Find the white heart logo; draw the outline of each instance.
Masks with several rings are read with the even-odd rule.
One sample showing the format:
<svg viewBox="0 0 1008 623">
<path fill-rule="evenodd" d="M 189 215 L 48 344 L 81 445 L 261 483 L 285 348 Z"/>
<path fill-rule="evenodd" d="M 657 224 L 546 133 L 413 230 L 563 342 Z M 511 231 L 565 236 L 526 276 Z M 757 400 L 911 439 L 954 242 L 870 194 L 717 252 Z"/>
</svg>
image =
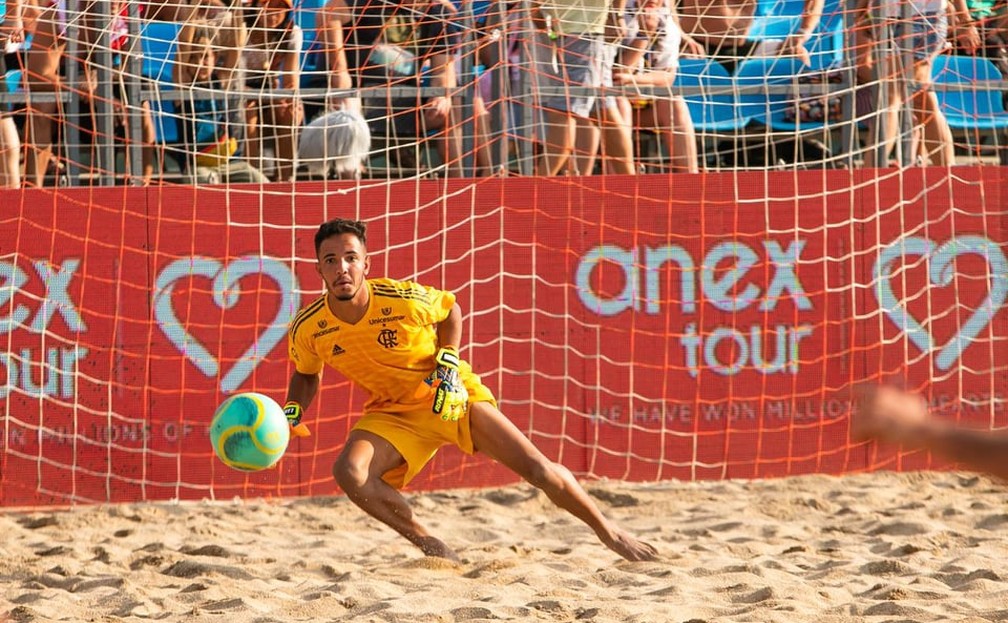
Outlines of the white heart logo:
<svg viewBox="0 0 1008 623">
<path fill-rule="evenodd" d="M 955 276 L 953 263 L 956 257 L 966 254 L 975 254 L 984 258 L 990 270 L 987 276 L 990 285 L 988 295 L 957 333 L 942 347 L 935 360 L 936 367 L 948 371 L 974 339 L 991 321 L 1000 309 L 1008 295 L 1008 262 L 997 244 L 981 236 L 969 236 L 954 238 L 936 248 L 930 240 L 918 237 L 908 237 L 892 242 L 880 255 L 874 266 L 873 273 L 877 284 L 876 295 L 880 307 L 888 316 L 922 352 L 929 352 L 934 349 L 933 337 L 907 310 L 895 297 L 890 283 L 894 262 L 907 256 L 922 256 L 930 261 L 929 277 L 932 285 L 947 286 L 953 283 Z"/>
<path fill-rule="evenodd" d="M 267 257 L 249 256 L 236 259 L 226 266 L 216 259 L 194 256 L 176 260 L 166 267 L 156 279 L 153 304 L 155 318 L 161 330 L 177 349 L 184 355 L 206 376 L 213 377 L 218 374 L 220 367 L 218 359 L 181 324 L 173 308 L 171 299 L 175 283 L 180 279 L 192 276 L 202 276 L 213 280 L 213 300 L 222 309 L 229 309 L 237 303 L 241 296 L 239 280 L 247 275 L 260 274 L 268 276 L 279 286 L 282 298 L 275 317 L 246 350 L 232 368 L 225 373 L 220 383 L 221 392 L 231 393 L 241 386 L 260 362 L 286 334 L 288 324 L 299 307 L 299 290 L 296 279 L 291 270 L 279 260 Z"/>
</svg>

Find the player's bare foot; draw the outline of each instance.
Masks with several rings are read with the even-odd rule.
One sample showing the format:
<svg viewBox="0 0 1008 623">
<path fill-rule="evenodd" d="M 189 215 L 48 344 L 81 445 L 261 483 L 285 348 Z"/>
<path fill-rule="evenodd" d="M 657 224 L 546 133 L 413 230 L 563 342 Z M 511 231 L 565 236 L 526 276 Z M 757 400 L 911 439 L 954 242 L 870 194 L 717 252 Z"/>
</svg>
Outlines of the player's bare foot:
<svg viewBox="0 0 1008 623">
<path fill-rule="evenodd" d="M 624 532 L 616 530 L 609 539 L 603 539 L 604 544 L 612 550 L 624 558 L 631 561 L 650 561 L 656 559 L 658 553 L 656 548 L 650 544 L 635 538 Z"/>
<path fill-rule="evenodd" d="M 429 556 L 445 558 L 454 561 L 460 560 L 456 553 L 442 541 L 432 536 L 419 537 L 413 541 L 421 550 L 425 555 Z"/>
</svg>

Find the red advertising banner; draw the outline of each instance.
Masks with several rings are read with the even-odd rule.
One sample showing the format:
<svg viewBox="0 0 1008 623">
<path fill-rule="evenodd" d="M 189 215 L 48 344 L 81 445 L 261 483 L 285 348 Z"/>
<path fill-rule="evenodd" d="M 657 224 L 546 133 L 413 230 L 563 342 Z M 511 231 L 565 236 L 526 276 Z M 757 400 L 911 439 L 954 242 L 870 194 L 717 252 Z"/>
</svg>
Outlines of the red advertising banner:
<svg viewBox="0 0 1008 623">
<path fill-rule="evenodd" d="M 0 404 L 4 409 L 0 503 L 7 505 L 264 495 L 312 495 L 336 492 L 330 468 L 365 398 L 334 372 L 324 373 L 321 393 L 306 415 L 314 436 L 293 442 L 278 468 L 250 475 L 230 470 L 212 456 L 207 427 L 216 406 L 235 391 L 259 391 L 282 401 L 291 369 L 286 359 L 286 324 L 322 290 L 314 268 L 313 234 L 320 221 L 337 216 L 367 220 L 373 274 L 407 278 L 455 291 L 467 317 L 464 354 L 500 399 L 500 407 L 546 452 L 580 474 L 636 480 L 778 476 L 799 473 L 930 466 L 928 457 L 849 442 L 846 404 L 853 383 L 896 375 L 926 392 L 940 413 L 986 427 L 1004 427 L 1008 378 L 1008 235 L 1000 168 L 963 168 L 953 173 L 925 168 L 883 178 L 869 171 L 457 181 L 415 180 L 373 186 L 331 184 L 230 188 L 124 188 L 7 192 L 0 203 Z M 419 487 L 485 486 L 514 480 L 509 472 L 447 448 L 413 485 Z"/>
</svg>

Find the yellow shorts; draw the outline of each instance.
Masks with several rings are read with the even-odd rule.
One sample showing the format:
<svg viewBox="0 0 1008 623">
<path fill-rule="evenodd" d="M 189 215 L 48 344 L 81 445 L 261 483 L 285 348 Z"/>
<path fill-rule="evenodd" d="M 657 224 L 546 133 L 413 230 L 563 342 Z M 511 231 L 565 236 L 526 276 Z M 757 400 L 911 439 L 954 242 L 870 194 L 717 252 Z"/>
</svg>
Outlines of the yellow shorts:
<svg viewBox="0 0 1008 623">
<path fill-rule="evenodd" d="M 379 411 L 366 411 L 352 429 L 370 432 L 388 441 L 405 458 L 405 464 L 382 474 L 383 481 L 398 489 L 405 487 L 435 455 L 440 446 L 453 444 L 469 455 L 474 451 L 468 411 L 457 422 L 444 421 L 430 410 L 435 392 L 431 389 L 428 395 L 422 395 L 414 402 L 391 405 Z M 459 372 L 469 396 L 469 405 L 478 402 L 489 402 L 496 406 L 496 401 L 491 391 L 481 383 L 480 377 L 472 372 L 464 361 Z"/>
</svg>

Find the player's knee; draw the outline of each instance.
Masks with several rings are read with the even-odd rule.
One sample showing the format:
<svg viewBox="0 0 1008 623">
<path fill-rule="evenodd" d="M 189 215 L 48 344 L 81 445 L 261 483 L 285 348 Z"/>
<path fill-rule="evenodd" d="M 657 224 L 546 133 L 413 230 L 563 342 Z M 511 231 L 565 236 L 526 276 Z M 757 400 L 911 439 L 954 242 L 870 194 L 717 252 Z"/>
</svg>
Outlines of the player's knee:
<svg viewBox="0 0 1008 623">
<path fill-rule="evenodd" d="M 369 470 L 367 465 L 360 461 L 356 461 L 346 457 L 341 456 L 335 463 L 333 467 L 333 475 L 341 489 L 347 493 L 358 490 L 366 484 L 368 478 Z"/>
</svg>

